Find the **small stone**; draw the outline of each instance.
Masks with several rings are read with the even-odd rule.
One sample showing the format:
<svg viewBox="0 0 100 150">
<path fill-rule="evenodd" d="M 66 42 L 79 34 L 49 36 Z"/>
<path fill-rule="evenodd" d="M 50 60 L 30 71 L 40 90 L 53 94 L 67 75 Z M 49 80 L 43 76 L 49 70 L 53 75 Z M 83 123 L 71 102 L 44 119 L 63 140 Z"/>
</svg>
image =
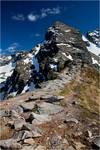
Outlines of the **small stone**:
<svg viewBox="0 0 100 150">
<path fill-rule="evenodd" d="M 12 110 L 9 112 L 11 117 L 18 118 L 20 118 L 20 115 L 14 110 Z"/>
<path fill-rule="evenodd" d="M 51 121 L 51 117 L 45 114 L 41 114 L 31 113 L 29 119 L 30 120 L 33 122 L 31 123 L 35 125 L 36 124 L 41 124 L 46 122 Z"/>
<path fill-rule="evenodd" d="M 28 123 L 27 123 L 23 125 L 22 130 L 24 130 L 31 131 L 32 129 L 32 125 Z"/>
<path fill-rule="evenodd" d="M 64 99 L 64 96 L 58 96 L 46 95 L 47 96 L 43 96 L 39 99 L 44 100 L 47 102 L 50 102 L 51 103 L 60 101 Z"/>
<path fill-rule="evenodd" d="M 14 121 L 12 120 L 8 122 L 7 121 L 7 126 L 12 127 L 13 127 L 14 123 Z"/>
<path fill-rule="evenodd" d="M 64 144 L 69 145 L 68 140 L 64 138 L 62 142 Z"/>
<path fill-rule="evenodd" d="M 30 145 L 26 146 L 22 146 L 24 147 L 20 150 L 35 150 L 33 145 Z"/>
<path fill-rule="evenodd" d="M 74 118 L 71 116 L 66 116 L 65 121 L 64 119 L 64 123 L 71 122 L 78 124 L 78 120 Z"/>
<path fill-rule="evenodd" d="M 6 139 L 8 140 L 0 140 L 0 147 L 3 147 L 1 148 L 8 150 L 6 149 L 12 150 L 21 149 L 22 148 L 21 144 L 17 143 L 16 140 L 10 139 Z"/>
<path fill-rule="evenodd" d="M 36 142 L 31 138 L 27 138 L 29 139 L 25 139 L 24 142 L 26 144 L 32 145 Z"/>
<path fill-rule="evenodd" d="M 88 130 L 85 132 L 86 137 L 92 138 L 92 132 Z"/>
<path fill-rule="evenodd" d="M 28 101 L 34 101 L 40 99 L 40 97 L 38 96 L 33 95 L 29 97 Z"/>
<path fill-rule="evenodd" d="M 52 115 L 60 112 L 63 111 L 63 107 L 58 105 L 53 104 L 44 102 L 43 102 L 39 104 L 37 104 L 37 110 L 38 110 L 40 114 L 45 114 Z"/>
<path fill-rule="evenodd" d="M 14 134 L 13 139 L 15 139 L 17 142 L 22 141 L 27 138 L 32 138 L 33 136 L 31 132 L 29 131 L 22 130 Z"/>
<path fill-rule="evenodd" d="M 23 102 L 25 103 L 21 104 L 22 109 L 23 107 L 24 112 L 31 111 L 34 109 L 35 103 L 33 102 Z"/>
<path fill-rule="evenodd" d="M 7 115 L 5 110 L 0 110 L 0 117 L 6 117 L 6 115 Z"/>
<path fill-rule="evenodd" d="M 20 106 L 15 107 L 14 109 L 18 114 L 22 114 L 23 112 L 23 108 Z"/>
<path fill-rule="evenodd" d="M 42 130 L 40 128 L 36 127 L 35 126 L 32 130 L 32 134 L 34 138 L 37 137 L 41 137 L 42 135 Z"/>
<path fill-rule="evenodd" d="M 35 150 L 46 150 L 46 147 L 44 146 L 39 145 L 36 149 L 35 147 Z"/>
<path fill-rule="evenodd" d="M 76 148 L 77 149 L 81 149 L 85 148 L 85 144 L 84 146 L 81 142 L 76 142 L 74 143 Z"/>
<path fill-rule="evenodd" d="M 23 118 L 21 118 L 14 121 L 14 126 L 15 130 L 19 130 L 22 129 L 23 125 L 26 124 L 25 119 Z"/>
<path fill-rule="evenodd" d="M 76 150 L 71 146 L 70 146 L 65 150 Z"/>
<path fill-rule="evenodd" d="M 94 146 L 97 148 L 100 148 L 100 137 L 98 136 L 92 139 L 94 140 L 92 141 Z"/>
</svg>

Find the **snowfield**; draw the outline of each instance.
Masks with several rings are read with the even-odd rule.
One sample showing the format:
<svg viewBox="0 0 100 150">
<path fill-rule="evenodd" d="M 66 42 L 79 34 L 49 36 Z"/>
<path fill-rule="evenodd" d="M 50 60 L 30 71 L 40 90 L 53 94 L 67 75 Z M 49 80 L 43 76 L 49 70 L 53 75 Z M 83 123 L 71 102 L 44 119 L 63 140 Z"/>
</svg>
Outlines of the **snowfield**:
<svg viewBox="0 0 100 150">
<path fill-rule="evenodd" d="M 2 66 L 0 66 L 0 83 L 5 81 L 7 78 L 7 77 L 11 76 L 11 75 L 13 72 L 14 67 L 13 66 L 11 61 L 9 64 Z"/>
<path fill-rule="evenodd" d="M 87 42 L 91 45 L 89 46 L 87 46 L 88 51 L 89 51 L 98 56 L 100 55 L 100 48 L 98 47 L 87 39 L 85 36 L 82 36 L 83 41 Z"/>
</svg>

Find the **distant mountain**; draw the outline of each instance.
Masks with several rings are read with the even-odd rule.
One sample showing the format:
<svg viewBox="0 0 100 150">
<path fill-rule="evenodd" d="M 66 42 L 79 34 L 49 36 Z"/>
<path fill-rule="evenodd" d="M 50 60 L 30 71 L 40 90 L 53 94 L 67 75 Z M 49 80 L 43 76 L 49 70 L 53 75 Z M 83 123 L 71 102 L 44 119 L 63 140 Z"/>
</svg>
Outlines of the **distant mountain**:
<svg viewBox="0 0 100 150">
<path fill-rule="evenodd" d="M 91 32 L 88 32 L 86 35 L 86 36 L 90 42 L 94 43 L 99 49 L 100 47 L 100 29 L 97 29 Z"/>
<path fill-rule="evenodd" d="M 53 80 L 57 78 L 61 71 L 67 67 L 68 67 L 70 71 L 73 67 L 77 68 L 78 65 L 83 66 L 85 65 L 83 64 L 93 65 L 93 67 L 98 68 L 99 62 L 98 64 L 99 58 L 99 56 L 98 58 L 100 47 L 99 49 L 100 44 L 98 38 L 99 38 L 98 34 L 99 30 L 95 30 L 94 32 L 89 32 L 86 37 L 81 35 L 81 34 L 78 30 L 71 27 L 60 22 L 55 22 L 52 27 L 49 28 L 45 35 L 45 40 L 44 42 L 39 44 L 29 52 L 25 52 L 23 51 L 10 56 L 1 57 L 0 75 L 1 89 L 1 99 L 6 99 L 6 98 L 15 96 L 19 94 L 22 94 L 28 91 L 31 91 L 37 88 L 41 88 L 41 83 L 49 80 Z"/>
<path fill-rule="evenodd" d="M 96 29 L 98 30 L 94 30 L 93 32 L 88 32 L 85 37 L 83 35 L 83 40 L 86 41 L 87 45 L 87 48 L 89 51 L 97 56 L 99 56 L 100 54 L 100 29 Z"/>
</svg>

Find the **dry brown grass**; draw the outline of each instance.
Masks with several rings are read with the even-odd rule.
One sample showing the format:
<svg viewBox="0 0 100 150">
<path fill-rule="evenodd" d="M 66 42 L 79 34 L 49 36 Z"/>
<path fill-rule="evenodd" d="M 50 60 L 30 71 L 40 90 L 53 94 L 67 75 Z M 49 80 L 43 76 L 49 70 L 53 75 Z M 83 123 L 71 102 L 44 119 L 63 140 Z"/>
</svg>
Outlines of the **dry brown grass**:
<svg viewBox="0 0 100 150">
<path fill-rule="evenodd" d="M 99 112 L 99 98 L 100 96 L 99 91 L 100 93 L 99 84 L 99 76 L 100 76 L 98 72 L 95 69 L 88 67 L 84 68 L 83 68 L 80 75 L 81 76 L 81 80 L 80 81 L 78 80 L 74 80 L 72 81 L 66 86 L 65 87 L 60 94 L 66 96 L 64 97 L 68 97 L 70 94 L 74 94 L 77 99 L 80 103 L 80 105 L 92 112 L 98 114 Z"/>
</svg>

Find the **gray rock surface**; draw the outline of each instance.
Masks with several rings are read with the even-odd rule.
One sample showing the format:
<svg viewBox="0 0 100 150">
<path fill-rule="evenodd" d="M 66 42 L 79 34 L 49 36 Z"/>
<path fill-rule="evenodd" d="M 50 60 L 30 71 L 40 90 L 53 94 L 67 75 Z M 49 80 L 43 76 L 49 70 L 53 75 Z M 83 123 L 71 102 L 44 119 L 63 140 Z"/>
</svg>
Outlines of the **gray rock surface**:
<svg viewBox="0 0 100 150">
<path fill-rule="evenodd" d="M 58 105 L 53 104 L 44 102 L 40 103 L 37 104 L 37 109 L 40 114 L 45 114 L 52 115 L 60 112 L 63 111 L 63 107 Z"/>
<path fill-rule="evenodd" d="M 100 148 L 100 137 L 98 136 L 94 138 L 93 141 L 94 146 L 97 146 L 95 147 Z"/>
<path fill-rule="evenodd" d="M 34 109 L 35 103 L 33 102 L 23 102 L 25 103 L 21 104 L 21 106 L 23 109 L 23 111 L 32 111 L 33 107 Z"/>
<path fill-rule="evenodd" d="M 26 124 L 25 119 L 23 118 L 19 118 L 21 119 L 16 119 L 14 122 L 14 126 L 15 130 L 19 130 L 22 129 L 23 125 Z"/>
<path fill-rule="evenodd" d="M 22 148 L 21 144 L 16 142 L 17 141 L 12 139 L 9 139 L 5 140 L 1 140 L 0 143 L 0 147 L 7 150 L 12 150 L 21 149 Z"/>
<path fill-rule="evenodd" d="M 31 113 L 30 117 L 31 119 L 32 121 L 33 119 L 32 124 L 36 125 L 34 124 L 41 124 L 46 122 L 51 121 L 51 117 L 47 114 L 41 114 Z"/>
</svg>

